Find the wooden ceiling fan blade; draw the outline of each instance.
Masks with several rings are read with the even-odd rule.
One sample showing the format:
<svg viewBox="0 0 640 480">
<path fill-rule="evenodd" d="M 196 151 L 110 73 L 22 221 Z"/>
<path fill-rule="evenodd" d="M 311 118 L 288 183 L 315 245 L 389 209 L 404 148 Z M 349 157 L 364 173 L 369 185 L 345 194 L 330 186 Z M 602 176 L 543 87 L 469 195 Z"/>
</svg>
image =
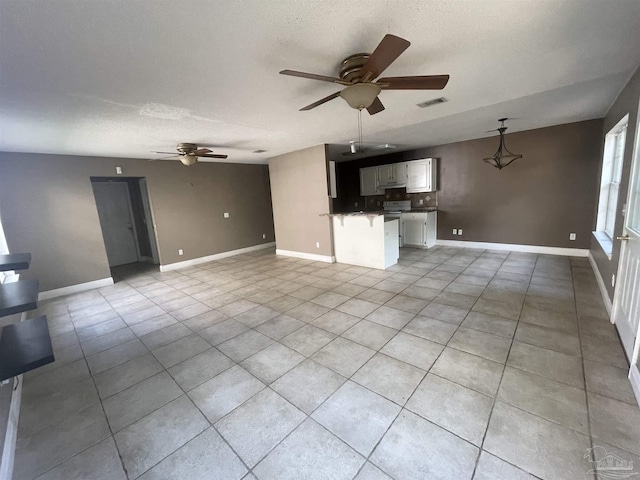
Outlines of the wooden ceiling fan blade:
<svg viewBox="0 0 640 480">
<path fill-rule="evenodd" d="M 194 151 L 194 155 L 199 156 L 204 156 L 204 154 L 210 153 L 213 151 L 207 148 L 201 148 Z"/>
<path fill-rule="evenodd" d="M 387 86 L 382 86 L 383 89 L 388 90 L 441 90 L 446 86 L 449 80 L 449 75 L 434 75 L 430 76 L 415 76 L 393 77 L 380 78 L 376 83 L 387 84 Z"/>
<path fill-rule="evenodd" d="M 292 76 L 309 79 L 335 83 L 345 83 L 339 78 L 309 73 L 290 70 L 283 70 L 278 73 L 285 75 Z"/>
<path fill-rule="evenodd" d="M 224 159 L 228 158 L 228 155 L 220 154 L 201 154 L 203 155 L 198 155 L 198 157 L 209 158 L 213 158 Z"/>
<path fill-rule="evenodd" d="M 394 35 L 387 34 L 382 40 L 376 48 L 360 71 L 360 77 L 368 81 L 375 79 L 387 68 L 410 46 L 410 42 Z"/>
<path fill-rule="evenodd" d="M 376 98 L 372 104 L 368 107 L 367 108 L 368 114 L 373 115 L 382 111 L 386 108 L 384 106 L 378 97 L 376 97 Z"/>
<path fill-rule="evenodd" d="M 175 152 L 165 152 L 153 151 L 152 153 L 162 154 L 171 155 L 177 156 L 179 154 Z"/>
<path fill-rule="evenodd" d="M 310 110 L 316 107 L 336 98 L 340 96 L 340 92 L 335 92 L 337 93 L 332 94 L 317 101 L 300 109 L 300 111 L 305 111 Z"/>
</svg>

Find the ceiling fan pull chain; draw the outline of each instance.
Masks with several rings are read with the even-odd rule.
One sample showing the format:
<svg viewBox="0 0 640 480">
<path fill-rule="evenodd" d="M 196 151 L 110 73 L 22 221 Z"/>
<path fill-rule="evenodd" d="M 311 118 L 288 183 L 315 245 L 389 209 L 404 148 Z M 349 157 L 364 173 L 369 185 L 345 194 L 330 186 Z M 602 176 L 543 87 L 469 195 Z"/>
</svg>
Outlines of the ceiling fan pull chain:
<svg viewBox="0 0 640 480">
<path fill-rule="evenodd" d="M 362 109 L 358 109 L 358 140 L 359 142 L 358 147 L 358 151 L 362 151 Z"/>
</svg>

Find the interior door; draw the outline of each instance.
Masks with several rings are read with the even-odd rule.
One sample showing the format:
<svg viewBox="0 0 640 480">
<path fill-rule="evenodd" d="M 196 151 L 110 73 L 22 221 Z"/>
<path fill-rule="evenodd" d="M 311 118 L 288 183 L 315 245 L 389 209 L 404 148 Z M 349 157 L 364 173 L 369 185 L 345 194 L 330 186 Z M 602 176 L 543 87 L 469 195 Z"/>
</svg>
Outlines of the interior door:
<svg viewBox="0 0 640 480">
<path fill-rule="evenodd" d="M 128 187 L 126 182 L 92 182 L 92 184 L 109 264 L 112 267 L 136 262 L 139 260 Z"/>
<path fill-rule="evenodd" d="M 614 295 L 612 319 L 617 328 L 626 353 L 631 362 L 631 369 L 630 376 L 632 383 L 640 378 L 640 373 L 638 365 L 638 358 L 640 347 L 640 164 L 638 148 L 638 139 L 635 140 L 626 211 L 624 218 L 623 236 L 617 238 L 622 242 L 617 277 L 617 284 Z M 634 388 L 639 389 L 640 385 L 634 384 Z M 640 129 L 637 129 L 639 138 L 640 136 Z M 640 392 L 636 390 L 636 396 Z"/>
</svg>

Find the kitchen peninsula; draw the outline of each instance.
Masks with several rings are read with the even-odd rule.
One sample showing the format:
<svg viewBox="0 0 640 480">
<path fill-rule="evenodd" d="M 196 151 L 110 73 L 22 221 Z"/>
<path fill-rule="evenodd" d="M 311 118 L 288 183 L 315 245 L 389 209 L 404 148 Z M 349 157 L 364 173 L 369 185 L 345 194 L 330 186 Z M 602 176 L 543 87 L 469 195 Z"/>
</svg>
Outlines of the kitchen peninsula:
<svg viewBox="0 0 640 480">
<path fill-rule="evenodd" d="M 382 212 L 356 212 L 358 213 L 328 214 L 332 217 L 334 250 L 336 262 L 378 269 L 386 269 L 398 262 L 399 254 L 399 222 L 397 218 L 387 220 Z"/>
</svg>

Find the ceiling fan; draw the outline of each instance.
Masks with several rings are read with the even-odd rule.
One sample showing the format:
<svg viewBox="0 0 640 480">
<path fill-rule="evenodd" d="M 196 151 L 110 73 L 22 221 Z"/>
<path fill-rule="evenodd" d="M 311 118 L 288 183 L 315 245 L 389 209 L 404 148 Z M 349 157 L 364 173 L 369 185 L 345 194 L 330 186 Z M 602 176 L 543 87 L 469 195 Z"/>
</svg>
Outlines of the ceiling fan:
<svg viewBox="0 0 640 480">
<path fill-rule="evenodd" d="M 360 110 L 366 108 L 371 116 L 385 109 L 378 96 L 381 90 L 440 90 L 445 87 L 449 79 L 449 75 L 386 77 L 373 81 L 398 58 L 410 45 L 409 41 L 387 33 L 372 54 L 360 53 L 347 57 L 342 61 L 339 73 L 339 78 L 290 70 L 281 70 L 280 74 L 334 83 L 346 86 L 343 90 L 330 95 L 300 109 L 302 111 L 310 110 L 340 96 L 353 108 Z"/>
<path fill-rule="evenodd" d="M 221 154 L 213 154 L 211 149 L 205 148 L 198 148 L 197 144 L 191 143 L 179 143 L 176 148 L 177 154 L 170 152 L 152 152 L 155 153 L 171 155 L 173 156 L 168 158 L 178 158 L 185 166 L 191 166 L 195 164 L 200 157 L 209 158 L 225 159 L 229 156 Z M 150 161 L 161 160 L 162 159 L 154 159 Z"/>
</svg>

